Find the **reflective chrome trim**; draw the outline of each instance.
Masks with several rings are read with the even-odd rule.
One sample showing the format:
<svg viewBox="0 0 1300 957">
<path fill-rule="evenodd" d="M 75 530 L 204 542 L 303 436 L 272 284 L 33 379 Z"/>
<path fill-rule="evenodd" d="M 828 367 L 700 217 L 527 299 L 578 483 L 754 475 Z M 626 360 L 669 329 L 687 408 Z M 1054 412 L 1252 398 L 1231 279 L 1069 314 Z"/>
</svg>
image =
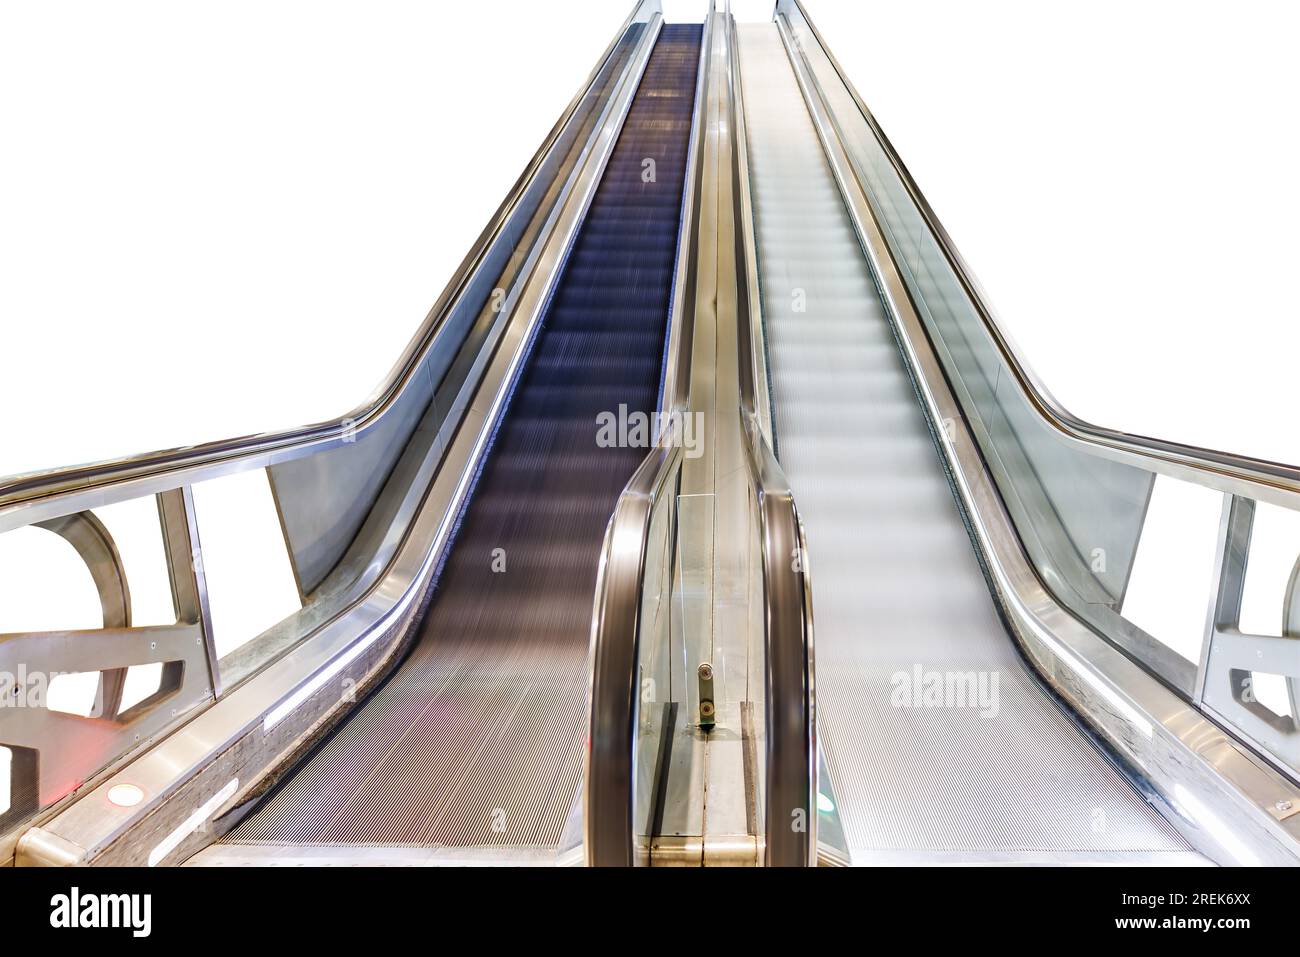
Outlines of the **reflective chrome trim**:
<svg viewBox="0 0 1300 957">
<path fill-rule="evenodd" d="M 765 651 L 766 778 L 763 862 L 765 866 L 814 866 L 817 858 L 817 809 L 818 771 L 816 735 L 815 680 L 811 575 L 806 538 L 788 482 L 751 412 L 744 417 L 751 479 L 758 496 Z"/>
<path fill-rule="evenodd" d="M 731 16 L 729 26 L 732 60 L 729 88 L 734 135 L 733 188 L 737 259 L 737 282 L 744 285 L 739 291 L 740 302 L 745 308 L 742 315 L 741 346 L 749 362 L 739 370 L 743 401 L 755 416 L 767 445 L 772 445 L 771 399 L 761 296 L 757 265 L 758 261 L 748 156 L 748 134 L 741 76 L 741 56 L 735 19 Z"/>
<path fill-rule="evenodd" d="M 1015 638 L 1036 670 L 1161 796 L 1172 822 L 1201 853 L 1224 864 L 1300 864 L 1300 815 L 1279 821 L 1269 809 L 1300 801 L 1300 790 L 1061 606 L 1036 575 L 935 354 L 854 169 L 782 12 L 790 0 L 779 0 L 777 25 L 829 164 L 873 270 L 930 423 L 952 422 L 952 429 L 933 427 L 994 592 Z"/>
<path fill-rule="evenodd" d="M 705 131 L 702 119 L 707 87 L 708 46 L 702 42 L 697 69 L 697 81 L 693 97 L 691 130 L 686 161 L 685 187 L 679 223 L 691 225 L 680 232 L 674 269 L 673 296 L 671 301 L 669 337 L 665 353 L 665 366 L 660 411 L 666 413 L 684 410 L 688 401 L 691 378 L 693 311 L 686 308 L 686 304 L 694 301 L 696 280 L 693 264 L 699 241 L 700 219 L 698 213 L 704 168 L 700 161 Z M 705 41 L 710 31 L 716 1 L 712 0 L 705 21 Z"/>
<path fill-rule="evenodd" d="M 651 451 L 620 496 L 608 526 L 598 573 L 592 628 L 588 699 L 589 733 L 584 765 L 583 805 L 585 861 L 590 866 L 631 866 L 637 863 L 633 807 L 637 773 L 635 735 L 639 720 L 640 688 L 637 678 L 639 654 L 640 614 L 650 520 L 656 502 L 665 494 L 674 495 L 682 454 L 680 446 L 670 444 Z"/>
<path fill-rule="evenodd" d="M 768 866 L 815 866 L 817 859 L 817 789 L 818 769 L 815 724 L 815 677 L 811 580 L 806 542 L 792 492 L 770 444 L 771 428 L 766 361 L 758 285 L 738 40 L 734 17 L 728 15 L 729 70 L 727 79 L 732 144 L 733 248 L 718 253 L 735 257 L 737 296 L 737 338 L 742 420 L 751 482 L 758 500 L 765 648 L 766 779 L 764 864 Z"/>
</svg>

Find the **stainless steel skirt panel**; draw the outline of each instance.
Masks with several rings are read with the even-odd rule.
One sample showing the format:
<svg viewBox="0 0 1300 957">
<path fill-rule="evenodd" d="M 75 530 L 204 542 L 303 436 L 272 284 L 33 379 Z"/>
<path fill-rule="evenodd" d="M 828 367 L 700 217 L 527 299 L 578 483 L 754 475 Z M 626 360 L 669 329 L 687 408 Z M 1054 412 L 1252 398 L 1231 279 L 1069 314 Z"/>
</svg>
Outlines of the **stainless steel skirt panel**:
<svg viewBox="0 0 1300 957">
<path fill-rule="evenodd" d="M 777 451 L 799 504 L 809 543 L 816 624 L 819 734 L 849 848 L 855 863 L 957 860 L 1018 861 L 1181 857 L 1188 846 L 1044 693 L 1022 663 L 996 612 L 867 264 L 818 142 L 774 24 L 740 26 L 740 42 L 763 311 L 767 337 Z"/>
</svg>

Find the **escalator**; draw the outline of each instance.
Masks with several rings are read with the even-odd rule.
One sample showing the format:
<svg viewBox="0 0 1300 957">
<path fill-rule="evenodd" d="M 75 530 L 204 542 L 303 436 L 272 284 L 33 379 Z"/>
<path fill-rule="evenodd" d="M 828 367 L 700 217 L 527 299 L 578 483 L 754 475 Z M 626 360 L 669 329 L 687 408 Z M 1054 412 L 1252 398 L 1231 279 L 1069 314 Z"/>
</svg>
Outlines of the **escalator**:
<svg viewBox="0 0 1300 957">
<path fill-rule="evenodd" d="M 1178 862 L 1198 859 L 1187 843 L 1042 687 L 1010 640 L 971 544 L 864 252 L 814 128 L 776 24 L 743 24 L 738 30 L 757 252 L 777 455 L 797 499 L 812 549 L 819 736 L 829 777 L 822 791 L 838 816 L 843 849 L 853 863 L 1057 863 Z M 965 698 L 951 694 L 954 675 Z"/>
<path fill-rule="evenodd" d="M 635 865 L 1295 863 L 1300 857 L 1300 752 L 1294 636 L 1242 634 L 1239 611 L 1257 501 L 1300 510 L 1300 469 L 1104 430 L 1061 411 L 1021 363 L 928 204 L 796 0 L 778 0 L 771 23 L 739 26 L 712 2 L 704 25 L 665 25 L 658 0 L 642 0 L 493 218 L 376 396 L 345 419 L 0 481 L 0 530 L 38 524 L 68 540 L 96 581 L 103 629 L 0 636 L 0 672 L 31 660 L 50 671 L 100 671 L 105 688 L 134 668 L 160 665 L 159 692 L 138 704 L 84 717 L 31 708 L 0 721 L 0 749 L 11 748 L 17 805 L 0 814 L 0 864 Z M 303 605 L 229 655 L 211 615 L 197 484 L 262 471 Z M 1195 662 L 1126 618 L 1124 605 L 1157 476 L 1211 489 L 1223 498 L 1210 593 L 1184 590 L 1175 600 L 1211 610 Z M 177 621 L 134 626 L 126 613 L 128 572 L 97 509 L 140 499 L 156 514 Z M 1290 719 L 1250 696 L 1256 671 L 1291 682 Z M 1286 587 L 1287 622 L 1300 620 L 1300 575 Z"/>
<path fill-rule="evenodd" d="M 602 541 L 614 502 L 645 454 L 644 447 L 601 447 L 596 436 L 601 413 L 652 414 L 659 403 L 701 38 L 699 25 L 664 25 L 620 134 L 505 411 L 482 463 L 412 651 L 394 673 L 223 839 L 194 863 L 224 864 L 279 860 L 418 860 L 427 848 L 453 849 L 451 859 L 549 863 L 580 839 L 573 814 L 581 778 L 591 605 Z"/>
</svg>

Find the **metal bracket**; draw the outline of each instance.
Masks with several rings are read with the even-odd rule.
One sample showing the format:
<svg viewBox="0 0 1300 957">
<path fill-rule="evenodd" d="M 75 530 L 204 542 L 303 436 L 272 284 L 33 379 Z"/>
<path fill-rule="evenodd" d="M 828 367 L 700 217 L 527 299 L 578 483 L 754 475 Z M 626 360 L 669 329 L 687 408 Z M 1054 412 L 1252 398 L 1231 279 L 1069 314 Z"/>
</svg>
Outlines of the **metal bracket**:
<svg viewBox="0 0 1300 957">
<path fill-rule="evenodd" d="M 697 670 L 699 685 L 699 728 L 706 733 L 711 732 L 716 725 L 716 707 L 714 699 L 714 673 L 712 663 L 705 662 L 700 664 Z"/>
</svg>

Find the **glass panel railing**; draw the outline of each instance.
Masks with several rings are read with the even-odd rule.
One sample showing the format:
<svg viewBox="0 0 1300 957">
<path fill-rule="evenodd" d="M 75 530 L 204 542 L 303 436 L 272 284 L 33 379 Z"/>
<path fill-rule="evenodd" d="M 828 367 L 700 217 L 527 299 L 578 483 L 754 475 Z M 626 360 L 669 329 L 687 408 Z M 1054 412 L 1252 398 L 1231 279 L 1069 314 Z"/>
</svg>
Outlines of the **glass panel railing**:
<svg viewBox="0 0 1300 957">
<path fill-rule="evenodd" d="M 1300 738 L 1295 690 L 1300 680 L 1300 642 L 1273 618 L 1300 599 L 1288 570 L 1300 552 L 1300 523 L 1290 538 L 1269 546 L 1283 554 L 1268 576 L 1270 594 L 1261 600 L 1273 608 L 1271 635 L 1243 634 L 1238 615 L 1256 503 L 1171 477 L 1100 454 L 1097 446 L 1072 439 L 1054 422 L 1047 402 L 1010 354 L 970 279 L 908 176 L 797 2 L 780 0 L 776 15 L 807 72 L 880 230 L 911 301 L 1039 577 L 1063 605 L 1179 693 L 1226 721 L 1241 735 L 1293 772 L 1300 770 Z M 1164 568 L 1162 588 L 1143 570 L 1155 564 Z M 1228 521 L 1235 501 L 1237 521 Z M 1245 663 L 1257 662 L 1256 675 Z"/>
<path fill-rule="evenodd" d="M 662 813 L 671 754 L 678 728 L 690 722 L 690 694 L 683 637 L 684 615 L 683 560 L 678 543 L 680 504 L 677 492 L 681 469 L 676 466 L 652 499 L 646 546 L 644 576 L 638 619 L 636 682 L 639 696 L 634 744 L 635 785 L 633 818 L 635 859 L 639 864 L 649 860 L 651 842 L 659 831 L 658 815 Z"/>
</svg>

